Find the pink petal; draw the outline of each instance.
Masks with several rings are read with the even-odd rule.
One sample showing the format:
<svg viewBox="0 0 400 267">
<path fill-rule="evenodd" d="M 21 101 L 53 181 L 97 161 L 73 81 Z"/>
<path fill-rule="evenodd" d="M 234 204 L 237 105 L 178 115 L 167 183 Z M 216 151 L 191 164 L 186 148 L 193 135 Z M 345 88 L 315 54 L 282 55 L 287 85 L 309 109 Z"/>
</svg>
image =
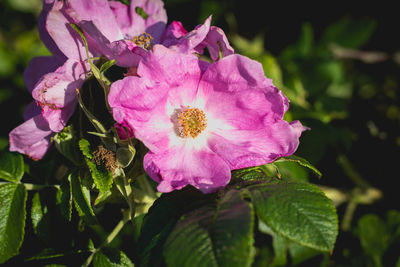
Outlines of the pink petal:
<svg viewBox="0 0 400 267">
<path fill-rule="evenodd" d="M 192 150 L 184 147 L 176 148 L 157 154 L 150 152 L 146 154 L 143 162 L 145 170 L 153 180 L 159 182 L 158 191 L 163 192 L 168 192 L 182 188 L 187 185 L 191 185 L 205 193 L 209 193 L 214 192 L 228 184 L 231 176 L 229 167 L 224 160 L 208 149 L 198 150 Z"/>
<path fill-rule="evenodd" d="M 64 6 L 63 2 L 55 2 L 52 8 L 47 15 L 46 20 L 46 26 L 47 32 L 54 42 L 49 43 L 51 50 L 54 50 L 54 43 L 60 51 L 68 58 L 77 60 L 82 61 L 87 58 L 84 44 L 80 36 L 70 25 L 71 22 L 75 22 L 75 20 L 70 16 L 72 11 Z M 45 40 L 47 40 L 46 35 L 48 34 L 44 34 Z M 57 51 L 53 51 L 58 54 Z"/>
<path fill-rule="evenodd" d="M 234 49 L 230 46 L 229 42 L 225 34 L 222 29 L 219 28 L 214 26 L 211 26 L 209 31 L 204 41 L 196 47 L 196 49 L 200 54 L 204 53 L 202 51 L 206 46 L 207 48 L 212 60 L 215 61 L 219 59 L 220 55 L 219 56 L 220 50 L 221 50 L 223 57 L 225 57 L 234 53 Z"/>
<path fill-rule="evenodd" d="M 167 16 L 163 1 L 159 0 L 131 0 L 130 7 L 130 13 L 132 22 L 130 30 L 131 37 L 137 36 L 145 32 L 149 33 L 153 38 L 154 43 L 156 44 L 160 42 L 160 39 L 165 29 L 165 26 L 167 22 Z M 148 16 L 146 20 L 140 15 L 136 13 L 136 8 L 138 7 L 142 8 Z"/>
<path fill-rule="evenodd" d="M 167 92 L 166 87 L 162 87 L 151 85 L 145 80 L 135 76 L 129 76 L 121 80 L 117 81 L 112 84 L 108 98 L 109 104 L 112 110 L 114 120 L 121 125 L 127 126 L 130 131 L 132 131 L 135 137 L 143 142 L 149 149 L 154 150 L 165 149 L 168 145 L 169 140 L 168 136 L 173 126 L 165 110 L 165 96 Z"/>
<path fill-rule="evenodd" d="M 25 85 L 30 93 L 31 93 L 34 88 L 36 84 L 41 78 L 43 76 L 48 73 L 53 72 L 59 67 L 63 64 L 63 61 L 60 61 L 60 59 L 56 57 L 52 56 L 42 56 L 40 57 L 36 57 L 31 60 L 28 67 L 25 69 L 24 74 L 24 79 Z"/>
<path fill-rule="evenodd" d="M 55 0 L 51 0 L 49 1 L 44 1 L 43 3 L 43 7 L 38 19 L 38 26 L 40 37 L 43 42 L 48 49 L 51 53 L 62 61 L 66 61 L 66 57 L 63 52 L 62 53 L 53 39 L 49 34 L 49 33 L 46 28 L 46 23 L 49 12 L 53 7 L 54 3 Z"/>
<path fill-rule="evenodd" d="M 49 129 L 47 121 L 40 115 L 38 115 L 28 120 L 10 132 L 9 137 L 10 147 L 10 151 L 17 151 L 21 153 L 25 154 L 35 160 L 41 159 L 47 152 L 51 145 L 51 139 L 54 133 Z"/>
<path fill-rule="evenodd" d="M 203 67 L 198 59 L 195 55 L 185 55 L 167 48 L 161 45 L 155 45 L 152 52 L 142 59 L 141 63 L 138 68 L 138 75 L 142 77 L 146 77 L 156 82 L 162 82 L 171 85 L 177 85 L 188 82 L 191 83 L 193 80 L 193 86 L 197 87 L 198 81 L 203 71 Z"/>
<path fill-rule="evenodd" d="M 124 4 L 119 1 L 109 1 L 109 5 L 116 19 L 118 25 L 120 29 L 124 36 L 125 37 L 129 37 L 127 36 L 131 35 L 130 29 L 132 22 L 130 12 L 130 8 L 128 5 Z"/>
<path fill-rule="evenodd" d="M 299 145 L 299 138 L 301 133 L 304 129 L 298 121 L 290 124 L 283 120 L 281 120 L 271 124 L 268 122 L 262 126 L 263 128 L 247 130 L 245 129 L 234 129 L 221 132 L 212 133 L 208 140 L 208 147 L 227 162 L 231 169 L 237 169 L 255 166 L 270 163 L 280 157 L 287 156 L 293 154 Z"/>
<path fill-rule="evenodd" d="M 36 101 L 31 101 L 33 102 L 29 103 L 25 109 L 23 116 L 24 120 L 26 121 L 36 116 L 41 114 L 42 110 L 40 106 L 38 105 Z"/>
<path fill-rule="evenodd" d="M 205 21 L 204 24 L 199 24 L 196 28 L 179 39 L 176 44 L 175 44 L 169 47 L 172 49 L 178 51 L 182 53 L 192 53 L 196 51 L 195 48 L 203 42 L 203 41 L 206 37 L 210 29 L 211 18 L 213 17 L 209 16 Z"/>
<path fill-rule="evenodd" d="M 227 91 L 240 91 L 244 88 L 263 88 L 267 91 L 271 91 L 273 87 L 272 80 L 265 77 L 261 63 L 243 56 L 237 54 L 233 54 L 213 63 L 204 74 L 201 81 L 211 86 L 208 90 L 214 90 L 212 89 Z"/>
<path fill-rule="evenodd" d="M 77 99 L 77 94 L 76 89 L 79 89 L 82 85 L 85 79 L 85 75 L 87 67 L 81 62 L 74 61 L 69 59 L 60 67 L 55 71 L 44 75 L 40 81 L 36 85 L 32 93 L 33 98 L 42 106 L 43 111 L 43 115 L 48 122 L 51 130 L 58 132 L 65 126 L 69 118 L 72 114 L 75 108 Z"/>
<path fill-rule="evenodd" d="M 92 45 L 98 51 L 109 59 L 116 59 L 116 65 L 123 67 L 136 67 L 141 58 L 144 53 L 142 48 L 136 46 L 132 41 L 124 40 L 118 40 L 110 42 L 96 26 L 92 21 L 81 21 L 79 25 L 87 34 L 88 39 Z"/>
<path fill-rule="evenodd" d="M 213 117 L 222 120 L 235 129 L 259 129 L 266 120 L 274 122 L 283 118 L 285 108 L 283 96 L 277 88 L 273 86 L 271 81 L 264 76 L 261 64 L 242 56 L 236 55 L 230 55 L 210 65 L 205 72 L 201 79 L 197 97 L 205 100 L 205 108 L 207 112 L 211 113 Z"/>
<path fill-rule="evenodd" d="M 114 14 L 111 9 L 107 0 L 89 0 L 91 1 L 83 0 L 69 0 L 68 2 L 71 7 L 78 15 L 80 20 L 93 21 L 94 25 L 99 29 L 101 29 L 102 34 L 111 42 L 123 39 L 123 35 L 120 30 L 116 19 Z"/>
</svg>

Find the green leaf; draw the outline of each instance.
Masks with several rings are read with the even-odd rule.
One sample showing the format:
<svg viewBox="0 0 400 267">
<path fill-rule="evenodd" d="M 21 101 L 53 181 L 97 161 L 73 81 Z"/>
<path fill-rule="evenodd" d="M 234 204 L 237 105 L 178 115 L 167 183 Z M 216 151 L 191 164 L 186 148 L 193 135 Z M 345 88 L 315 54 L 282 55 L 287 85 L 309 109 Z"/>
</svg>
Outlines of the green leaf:
<svg viewBox="0 0 400 267">
<path fill-rule="evenodd" d="M 309 174 L 308 169 L 307 169 L 300 165 L 296 162 L 288 161 L 283 161 L 279 162 L 274 162 L 274 163 L 278 169 L 280 174 L 282 178 L 290 179 L 296 181 L 307 182 L 309 179 Z"/>
<path fill-rule="evenodd" d="M 164 254 L 167 266 L 250 266 L 254 258 L 253 235 L 254 220 L 252 206 L 246 201 L 241 199 L 240 193 L 234 189 L 225 194 L 223 198 L 217 203 L 217 207 L 210 205 L 205 206 L 183 215 L 180 219 L 167 239 L 164 246 Z"/>
<path fill-rule="evenodd" d="M 291 156 L 285 157 L 280 158 L 275 161 L 276 163 L 281 162 L 289 161 L 290 162 L 295 162 L 298 164 L 311 170 L 319 177 L 323 176 L 322 175 L 322 173 L 315 167 L 309 162 L 305 159 L 298 156 L 292 155 Z"/>
<path fill-rule="evenodd" d="M 136 262 L 134 262 L 140 266 L 158 266 L 162 264 L 163 258 L 163 244 L 179 219 L 184 213 L 191 211 L 213 201 L 210 198 L 203 194 L 190 188 L 186 188 L 179 191 L 175 191 L 167 194 L 164 194 L 156 200 L 144 218 L 138 244 Z"/>
<path fill-rule="evenodd" d="M 232 173 L 232 180 L 234 180 L 238 179 L 244 181 L 249 181 L 253 180 L 258 181 L 262 180 L 265 181 L 270 181 L 274 175 L 275 173 L 274 167 L 270 165 L 261 165 L 259 166 L 235 170 Z"/>
<path fill-rule="evenodd" d="M 46 203 L 42 203 L 41 197 L 39 192 L 36 192 L 33 198 L 32 199 L 31 216 L 32 224 L 34 231 L 39 237 L 43 239 L 47 239 L 48 238 L 50 234 L 49 229 L 49 223 L 50 225 L 49 217 L 47 217 L 48 213 L 48 208 Z"/>
<path fill-rule="evenodd" d="M 128 166 L 132 161 L 135 155 L 136 151 L 134 150 L 132 151 L 130 148 L 126 147 L 121 147 L 117 149 L 116 156 L 117 161 L 120 166 L 124 168 Z M 135 149 L 133 147 L 131 148 Z"/>
<path fill-rule="evenodd" d="M 278 87 L 278 88 L 282 88 L 283 84 L 283 80 L 282 71 L 275 57 L 269 53 L 265 53 L 261 56 L 260 60 L 263 66 L 263 69 L 266 77 L 271 78 L 273 81 L 274 85 Z"/>
<path fill-rule="evenodd" d="M 60 211 L 60 212 L 64 218 L 65 217 L 68 221 L 71 221 L 72 207 L 72 200 L 71 187 L 68 183 L 68 181 L 63 181 L 63 182 L 57 190 L 56 197 L 56 204 Z"/>
<path fill-rule="evenodd" d="M 105 193 L 109 191 L 112 187 L 113 179 L 112 173 L 101 166 L 99 167 L 93 162 L 90 160 L 86 158 L 86 162 L 92 176 L 93 180 L 93 181 L 96 187 L 101 193 Z"/>
<path fill-rule="evenodd" d="M 19 249 L 23 241 L 24 236 L 24 232 L 26 212 L 26 203 L 27 193 L 25 187 L 20 184 L 2 184 L 0 187 L 0 264 L 3 263 L 10 258 L 18 254 Z"/>
<path fill-rule="evenodd" d="M 332 251 L 338 232 L 338 220 L 336 211 L 331 200 L 327 198 L 323 192 L 318 187 L 311 184 L 299 182 L 287 182 L 279 180 L 269 184 L 254 185 L 247 188 L 248 189 L 257 214 L 260 219 L 276 233 L 302 245 L 322 251 Z"/>
<path fill-rule="evenodd" d="M 365 19 L 355 20 L 348 17 L 341 18 L 342 19 L 326 28 L 326 29 L 321 38 L 320 43 L 321 46 L 325 46 L 334 43 L 347 48 L 359 48 L 367 42 L 374 31 L 376 27 L 376 22 L 369 19 Z"/>
<path fill-rule="evenodd" d="M 114 64 L 115 66 L 116 61 L 117 60 L 113 59 L 108 61 L 103 64 L 102 65 L 100 68 L 100 72 L 103 73 L 113 66 Z"/>
<path fill-rule="evenodd" d="M 102 250 L 98 252 L 94 255 L 93 264 L 94 267 L 133 267 L 134 265 L 124 252 L 121 251 L 116 249 L 107 248 L 103 248 Z"/>
<path fill-rule="evenodd" d="M 261 233 L 262 232 L 271 235 L 273 238 L 272 244 L 274 251 L 274 256 L 272 262 L 271 260 L 271 265 L 274 266 L 282 266 L 286 265 L 287 259 L 288 240 L 282 236 L 278 234 L 277 234 L 262 221 L 259 221 L 259 225 L 258 227 Z"/>
<path fill-rule="evenodd" d="M 320 254 L 321 254 L 321 252 L 317 250 L 307 247 L 301 245 L 295 242 L 290 242 L 289 247 L 289 252 L 291 259 L 291 261 L 293 265 L 297 265 Z"/>
<path fill-rule="evenodd" d="M 16 182 L 20 181 L 23 176 L 24 172 L 24 163 L 22 155 L 18 153 L 5 151 L 1 151 L 3 152 L 0 152 L 0 178 L 12 182 Z"/>
<path fill-rule="evenodd" d="M 70 188 L 71 192 L 75 205 L 76 209 L 78 212 L 79 216 L 83 217 L 88 224 L 96 224 L 97 220 L 91 206 L 90 199 L 90 191 L 86 187 L 81 184 L 81 180 L 76 171 L 67 176 L 70 183 Z"/>
<path fill-rule="evenodd" d="M 78 144 L 79 144 L 79 147 L 82 153 L 86 158 L 91 159 L 93 158 L 93 156 L 91 152 L 90 145 L 89 141 L 88 141 L 85 139 L 81 139 Z"/>
<path fill-rule="evenodd" d="M 358 226 L 357 230 L 361 245 L 365 252 L 372 257 L 375 262 L 376 266 L 382 266 L 382 257 L 387 248 L 389 244 L 390 235 L 387 230 L 386 226 L 382 220 L 378 216 L 374 214 L 367 214 L 360 218 L 358 222 Z"/>
<path fill-rule="evenodd" d="M 95 200 L 94 205 L 96 206 L 100 204 L 106 200 L 111 196 L 112 192 L 110 191 L 106 191 L 104 192 L 100 192 Z"/>
</svg>

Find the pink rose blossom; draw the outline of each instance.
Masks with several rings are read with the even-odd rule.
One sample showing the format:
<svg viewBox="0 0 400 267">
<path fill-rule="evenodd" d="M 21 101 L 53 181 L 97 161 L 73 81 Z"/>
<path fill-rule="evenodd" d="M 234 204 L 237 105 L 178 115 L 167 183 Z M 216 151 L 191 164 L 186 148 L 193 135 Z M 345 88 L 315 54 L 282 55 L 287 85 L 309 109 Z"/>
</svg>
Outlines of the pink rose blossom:
<svg viewBox="0 0 400 267">
<path fill-rule="evenodd" d="M 211 64 L 201 61 L 193 54 L 183 54 L 160 45 L 156 45 L 140 62 L 137 70 L 138 76 L 129 76 L 112 84 L 108 99 L 116 122 L 129 128 L 137 139 L 141 140 L 149 150 L 144 159 L 144 167 L 149 176 L 159 183 L 158 188 L 159 192 L 168 192 L 191 185 L 206 193 L 213 192 L 227 185 L 230 180 L 232 170 L 269 163 L 280 157 L 293 154 L 297 148 L 303 127 L 299 121 L 288 123 L 282 119 L 289 106 L 287 98 L 273 85 L 271 80 L 265 77 L 261 64 L 246 57 L 234 54 L 225 57 Z"/>
</svg>

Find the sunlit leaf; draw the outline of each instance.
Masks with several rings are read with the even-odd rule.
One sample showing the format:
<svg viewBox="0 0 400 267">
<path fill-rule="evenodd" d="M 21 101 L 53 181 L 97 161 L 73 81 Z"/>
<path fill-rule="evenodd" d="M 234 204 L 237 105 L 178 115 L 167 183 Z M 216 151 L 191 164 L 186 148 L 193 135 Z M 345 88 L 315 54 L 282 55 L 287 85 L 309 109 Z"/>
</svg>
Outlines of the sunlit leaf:
<svg viewBox="0 0 400 267">
<path fill-rule="evenodd" d="M 19 253 L 19 249 L 24 239 L 24 234 L 26 211 L 26 203 L 27 193 L 25 187 L 20 184 L 13 184 L 4 184 L 0 185 L 0 263 L 4 263 L 5 261 Z"/>
<path fill-rule="evenodd" d="M 24 173 L 24 163 L 22 155 L 18 153 L 12 152 L 3 151 L 1 152 L 0 153 L 0 178 L 12 182 L 16 182 L 20 181 Z"/>
<path fill-rule="evenodd" d="M 94 255 L 93 264 L 94 267 L 133 267 L 134 265 L 131 260 L 127 257 L 125 253 L 119 250 L 115 249 L 108 248 L 104 248 L 98 252 Z"/>
<path fill-rule="evenodd" d="M 70 183 L 72 197 L 74 201 L 76 209 L 78 212 L 79 216 L 83 217 L 88 224 L 96 224 L 97 220 L 93 211 L 90 201 L 90 193 L 88 189 L 81 184 L 81 180 L 76 171 L 67 176 Z"/>
<path fill-rule="evenodd" d="M 256 185 L 251 186 L 246 189 L 250 192 L 252 202 L 259 218 L 276 233 L 305 246 L 322 251 L 332 251 L 335 243 L 336 237 L 338 233 L 338 220 L 335 208 L 331 200 L 327 198 L 319 188 L 309 183 L 295 182 L 287 182 L 278 180 L 273 183 Z"/>
</svg>

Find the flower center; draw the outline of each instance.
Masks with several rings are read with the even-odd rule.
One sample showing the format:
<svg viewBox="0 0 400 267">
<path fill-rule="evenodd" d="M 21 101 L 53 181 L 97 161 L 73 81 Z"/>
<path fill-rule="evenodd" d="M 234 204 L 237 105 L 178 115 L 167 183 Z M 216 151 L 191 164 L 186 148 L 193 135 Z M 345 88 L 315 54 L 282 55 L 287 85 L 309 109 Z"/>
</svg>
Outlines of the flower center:
<svg viewBox="0 0 400 267">
<path fill-rule="evenodd" d="M 152 40 L 153 42 L 153 38 L 149 33 L 145 32 L 137 36 L 133 37 L 132 41 L 137 45 L 147 50 L 151 49 L 152 45 L 153 45 Z"/>
<path fill-rule="evenodd" d="M 183 137 L 189 137 L 196 138 L 207 126 L 207 121 L 205 113 L 201 110 L 197 108 L 190 108 L 190 107 L 183 110 L 178 114 L 179 132 L 180 136 Z"/>
</svg>

